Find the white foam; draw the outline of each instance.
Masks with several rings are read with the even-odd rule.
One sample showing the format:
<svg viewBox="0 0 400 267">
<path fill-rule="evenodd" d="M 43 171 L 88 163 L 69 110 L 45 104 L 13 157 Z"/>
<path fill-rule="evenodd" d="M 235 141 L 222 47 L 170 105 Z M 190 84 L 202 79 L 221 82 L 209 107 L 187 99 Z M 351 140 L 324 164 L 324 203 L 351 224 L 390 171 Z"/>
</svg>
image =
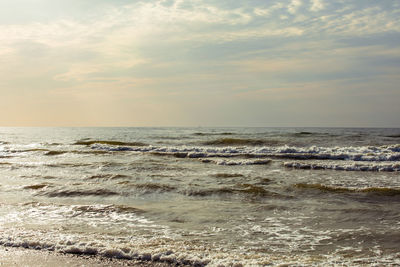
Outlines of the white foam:
<svg viewBox="0 0 400 267">
<path fill-rule="evenodd" d="M 248 230 L 255 231 L 271 236 L 268 243 L 270 245 L 276 242 L 277 246 L 267 246 L 271 253 L 259 252 L 252 252 L 243 247 L 239 251 L 235 250 L 216 249 L 212 246 L 205 246 L 201 243 L 180 241 L 171 239 L 149 237 L 140 239 L 133 239 L 129 237 L 116 238 L 112 236 L 102 235 L 88 235 L 83 236 L 78 233 L 68 233 L 64 232 L 11 229 L 4 229 L 0 238 L 0 246 L 21 247 L 39 250 L 44 250 L 83 255 L 95 255 L 103 257 L 130 260 L 139 260 L 153 262 L 165 262 L 175 265 L 204 266 L 257 266 L 286 264 L 322 266 L 329 265 L 333 262 L 354 265 L 359 259 L 354 257 L 348 258 L 340 256 L 342 251 L 346 251 L 346 247 L 340 248 L 334 253 L 318 258 L 302 253 L 288 253 L 288 251 L 304 250 L 303 245 L 310 244 L 310 250 L 321 242 L 330 238 L 330 234 L 323 231 L 316 233 L 310 228 L 304 227 L 299 230 L 294 230 L 288 226 L 298 223 L 301 218 L 285 218 L 289 221 L 282 221 L 278 218 L 266 218 L 264 225 L 245 224 L 230 230 L 239 235 L 248 237 Z M 363 262 L 373 262 L 379 265 L 385 265 L 385 263 L 395 264 L 400 263 L 399 257 L 400 253 L 380 255 L 365 258 Z M 347 229 L 335 231 L 334 235 L 345 233 Z M 259 240 L 249 240 L 249 245 L 253 242 L 262 242 Z M 365 232 L 365 228 L 351 231 Z M 284 242 L 285 246 L 279 245 Z"/>
<path fill-rule="evenodd" d="M 271 161 L 267 159 L 266 160 L 262 159 L 250 160 L 252 159 L 235 160 L 217 159 L 219 160 L 209 159 L 203 159 L 202 162 L 207 163 L 214 163 L 218 165 L 228 165 L 232 166 L 237 165 L 265 165 L 270 163 Z"/>
<path fill-rule="evenodd" d="M 194 158 L 227 157 L 238 157 L 242 156 L 262 158 L 263 157 L 301 159 L 319 159 L 324 160 L 328 159 L 335 160 L 370 161 L 400 161 L 400 145 L 378 146 L 342 147 L 316 147 L 318 146 L 304 147 L 283 146 L 275 147 L 229 147 L 181 146 L 165 146 L 129 147 L 107 146 L 93 145 L 91 149 L 111 151 L 128 151 L 146 153 L 158 153 L 162 155 L 168 155 L 181 157 Z"/>
<path fill-rule="evenodd" d="M 391 172 L 396 172 L 400 171 L 400 163 L 392 164 L 358 164 L 354 163 L 346 164 L 330 164 L 316 163 L 294 162 L 284 162 L 284 166 L 288 168 L 303 169 L 329 169 L 333 170 L 354 171 L 368 171 Z"/>
</svg>

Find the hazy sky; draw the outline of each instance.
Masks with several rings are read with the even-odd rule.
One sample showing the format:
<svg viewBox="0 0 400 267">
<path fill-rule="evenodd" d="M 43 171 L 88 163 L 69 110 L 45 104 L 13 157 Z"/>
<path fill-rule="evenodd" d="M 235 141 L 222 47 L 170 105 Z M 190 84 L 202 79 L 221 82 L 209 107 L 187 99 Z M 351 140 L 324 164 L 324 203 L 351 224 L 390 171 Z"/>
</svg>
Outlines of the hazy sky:
<svg viewBox="0 0 400 267">
<path fill-rule="evenodd" d="M 150 0 L 146 1 L 112 0 L 15 0 L 0 2 L 0 126 L 367 126 L 400 127 L 400 1 L 394 0 L 288 0 L 284 1 L 264 0 Z"/>
</svg>

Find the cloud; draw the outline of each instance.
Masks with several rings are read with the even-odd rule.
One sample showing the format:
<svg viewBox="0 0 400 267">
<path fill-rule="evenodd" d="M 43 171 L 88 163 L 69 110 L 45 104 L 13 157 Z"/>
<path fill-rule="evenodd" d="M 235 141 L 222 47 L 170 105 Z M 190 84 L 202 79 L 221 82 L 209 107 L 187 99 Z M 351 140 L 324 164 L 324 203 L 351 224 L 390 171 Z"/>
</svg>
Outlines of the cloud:
<svg viewBox="0 0 400 267">
<path fill-rule="evenodd" d="M 273 5 L 267 8 L 263 7 L 258 7 L 254 8 L 254 13 L 258 16 L 266 16 L 270 15 L 277 10 L 284 8 L 284 4 L 280 2 L 278 2 Z"/>
<path fill-rule="evenodd" d="M 288 7 L 288 12 L 292 14 L 296 14 L 296 13 L 299 8 L 303 4 L 301 0 L 292 0 Z"/>
<path fill-rule="evenodd" d="M 325 31 L 331 34 L 346 36 L 346 35 L 359 36 L 374 34 L 378 34 L 384 32 L 400 32 L 400 22 L 397 18 L 396 11 L 392 12 L 389 12 L 378 7 L 368 7 L 368 8 L 357 10 L 348 10 L 348 12 L 344 14 L 326 15 L 320 17 L 320 23 L 312 26 L 312 28 L 318 31 Z"/>
<path fill-rule="evenodd" d="M 255 7 L 254 12 L 257 16 L 267 16 L 269 15 L 271 11 L 270 9 L 260 8 L 256 8 Z"/>
<path fill-rule="evenodd" d="M 244 7 L 238 8 L 225 8 L 198 0 L 176 1 L 171 5 L 166 5 L 164 1 L 139 2 L 132 4 L 117 6 L 104 11 L 100 14 L 88 16 L 79 20 L 68 18 L 58 19 L 47 23 L 41 22 L 7 25 L 0 25 L 0 40 L 3 48 L 1 53 L 9 53 L 13 50 L 12 45 L 17 42 L 34 41 L 52 47 L 75 47 L 107 53 L 114 54 L 130 44 L 136 46 L 158 39 L 167 42 L 215 42 L 239 40 L 272 36 L 297 36 L 305 33 L 318 35 L 322 32 L 339 35 L 361 35 L 379 33 L 383 31 L 400 31 L 400 22 L 397 18 L 396 10 L 384 10 L 375 6 L 358 9 L 348 9 L 338 14 L 330 10 L 325 12 L 318 18 L 312 17 L 304 10 L 298 11 L 303 4 L 301 0 L 292 0 L 287 8 L 288 12 L 297 16 L 291 18 L 287 17 L 283 11 L 283 4 L 278 2 L 269 6 L 257 6 L 250 10 Z M 323 11 L 325 6 L 322 0 L 312 0 L 310 11 Z"/>
<path fill-rule="evenodd" d="M 237 115 L 234 106 L 240 104 L 239 95 L 245 96 L 249 106 L 243 106 L 242 111 L 256 103 L 259 114 L 268 113 L 268 97 L 278 100 L 276 106 L 296 105 L 294 99 L 303 93 L 312 94 L 316 101 L 326 101 L 327 94 L 339 100 L 339 94 L 350 88 L 363 97 L 368 98 L 365 92 L 370 90 L 368 81 L 376 80 L 374 86 L 382 83 L 382 90 L 395 99 L 396 93 L 394 83 L 398 81 L 398 41 L 400 37 L 399 4 L 386 2 L 328 1 L 319 0 L 253 1 L 247 0 L 239 2 L 210 0 L 148 1 L 111 1 L 102 0 L 102 4 L 92 9 L 81 10 L 78 16 L 71 16 L 67 13 L 40 20 L 26 18 L 18 22 L 17 18 L 13 18 L 13 23 L 0 23 L 0 71 L 3 75 L 0 81 L 0 92 L 3 98 L 2 103 L 13 101 L 21 94 L 25 105 L 35 107 L 35 96 L 41 99 L 44 108 L 57 110 L 57 106 L 49 102 L 59 103 L 64 117 L 68 116 L 68 101 L 80 107 L 80 112 L 87 112 L 87 120 L 94 119 L 97 111 L 112 121 L 112 117 L 101 110 L 105 106 L 109 105 L 119 111 L 113 115 L 129 120 L 128 112 L 138 112 L 142 109 L 149 113 L 149 124 L 162 122 L 152 111 L 160 111 L 162 105 L 172 113 L 166 115 L 162 119 L 179 117 L 179 112 L 191 106 L 190 101 L 198 101 L 203 105 L 213 102 L 211 110 L 218 111 L 218 102 L 226 101 L 226 114 L 221 110 L 221 117 Z M 189 111 L 185 113 L 185 123 L 190 124 L 191 118 L 195 117 L 205 122 L 201 112 L 195 114 Z M 252 121 L 252 114 L 248 113 L 249 117 L 243 117 L 243 122 Z M 74 0 L 74 10 L 79 9 L 78 1 Z M 142 125 L 146 123 L 146 118 L 141 118 Z M 44 7 L 47 0 L 41 0 Z M 63 2 L 66 8 L 70 4 Z"/>
<path fill-rule="evenodd" d="M 325 8 L 325 4 L 324 4 L 323 0 L 311 0 L 311 5 L 312 3 L 310 10 L 311 11 L 316 12 L 321 10 Z"/>
</svg>

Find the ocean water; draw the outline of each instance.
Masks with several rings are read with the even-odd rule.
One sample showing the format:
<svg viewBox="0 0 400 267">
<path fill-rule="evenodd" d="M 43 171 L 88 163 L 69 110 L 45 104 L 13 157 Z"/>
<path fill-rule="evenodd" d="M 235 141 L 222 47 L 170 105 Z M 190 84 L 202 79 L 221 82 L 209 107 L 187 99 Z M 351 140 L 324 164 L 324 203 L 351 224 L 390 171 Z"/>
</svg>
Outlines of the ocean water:
<svg viewBox="0 0 400 267">
<path fill-rule="evenodd" d="M 298 128 L 0 128 L 0 245 L 129 259 L 160 261 L 198 266 L 258 266 L 286 264 L 297 266 L 355 266 L 400 266 L 400 129 Z"/>
</svg>

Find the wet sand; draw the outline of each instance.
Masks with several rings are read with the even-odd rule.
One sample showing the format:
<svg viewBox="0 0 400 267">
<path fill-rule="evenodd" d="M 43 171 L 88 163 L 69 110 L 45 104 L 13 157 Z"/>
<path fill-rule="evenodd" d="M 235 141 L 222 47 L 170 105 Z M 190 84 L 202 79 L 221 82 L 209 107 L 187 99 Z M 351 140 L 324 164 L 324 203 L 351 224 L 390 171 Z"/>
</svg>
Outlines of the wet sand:
<svg viewBox="0 0 400 267">
<path fill-rule="evenodd" d="M 42 266 L 46 267 L 61 266 L 82 266 L 99 267 L 114 266 L 118 267 L 123 266 L 147 266 L 162 267 L 173 266 L 167 263 L 158 263 L 142 261 L 130 260 L 110 259 L 91 256 L 85 256 L 59 253 L 48 251 L 42 251 L 31 249 L 8 247 L 4 247 L 0 246 L 0 266 Z"/>
</svg>

